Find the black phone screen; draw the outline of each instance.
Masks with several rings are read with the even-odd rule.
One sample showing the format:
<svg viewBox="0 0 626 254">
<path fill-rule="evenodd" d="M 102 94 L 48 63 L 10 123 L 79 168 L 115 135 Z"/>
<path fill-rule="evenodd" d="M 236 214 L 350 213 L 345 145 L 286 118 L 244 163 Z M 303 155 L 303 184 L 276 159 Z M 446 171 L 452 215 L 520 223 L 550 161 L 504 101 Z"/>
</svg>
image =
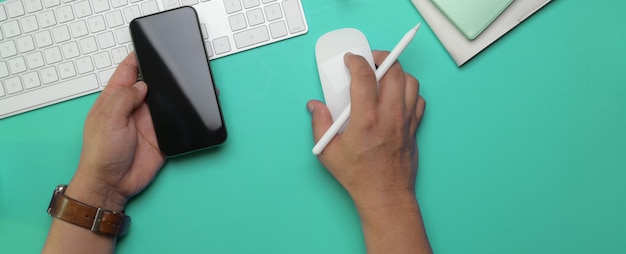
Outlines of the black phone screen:
<svg viewBox="0 0 626 254">
<path fill-rule="evenodd" d="M 148 86 L 147 103 L 150 110 L 160 149 L 168 156 L 173 156 L 209 147 L 223 143 L 226 139 L 227 134 L 215 88 L 196 13 L 192 7 L 182 7 L 171 10 L 135 19 L 131 22 L 130 27 L 131 34 L 141 75 Z"/>
</svg>

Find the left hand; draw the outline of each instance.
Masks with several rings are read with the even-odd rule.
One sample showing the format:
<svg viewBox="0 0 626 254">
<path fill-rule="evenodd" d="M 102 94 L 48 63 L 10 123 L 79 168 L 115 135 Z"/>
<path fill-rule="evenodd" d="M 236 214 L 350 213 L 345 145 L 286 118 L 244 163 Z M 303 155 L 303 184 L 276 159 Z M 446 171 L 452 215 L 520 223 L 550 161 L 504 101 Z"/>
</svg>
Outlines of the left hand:
<svg viewBox="0 0 626 254">
<path fill-rule="evenodd" d="M 87 204 L 115 211 L 122 211 L 128 199 L 142 190 L 150 183 L 165 161 L 165 157 L 159 149 L 149 109 L 144 101 L 148 87 L 144 82 L 137 82 L 138 67 L 134 53 L 130 53 L 119 65 L 106 87 L 101 93 L 92 107 L 87 117 L 84 129 L 83 147 L 77 172 L 68 187 L 66 194 L 70 197 Z"/>
</svg>

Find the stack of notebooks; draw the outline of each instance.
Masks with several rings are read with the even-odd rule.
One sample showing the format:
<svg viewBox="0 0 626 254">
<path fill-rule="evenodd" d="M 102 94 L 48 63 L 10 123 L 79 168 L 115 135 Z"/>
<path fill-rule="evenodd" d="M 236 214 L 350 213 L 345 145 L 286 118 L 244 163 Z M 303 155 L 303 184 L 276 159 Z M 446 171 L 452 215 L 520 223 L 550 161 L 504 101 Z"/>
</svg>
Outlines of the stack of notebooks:
<svg viewBox="0 0 626 254">
<path fill-rule="evenodd" d="M 534 13 L 550 2 L 552 0 L 411 0 L 459 67 L 461 66 Z"/>
</svg>

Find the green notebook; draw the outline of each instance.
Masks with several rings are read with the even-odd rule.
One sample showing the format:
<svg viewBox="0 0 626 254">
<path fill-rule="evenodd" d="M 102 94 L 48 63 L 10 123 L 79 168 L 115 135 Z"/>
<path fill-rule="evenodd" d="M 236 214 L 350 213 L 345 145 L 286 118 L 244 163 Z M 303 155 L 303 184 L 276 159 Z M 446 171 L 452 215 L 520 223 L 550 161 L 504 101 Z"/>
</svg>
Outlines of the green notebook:
<svg viewBox="0 0 626 254">
<path fill-rule="evenodd" d="M 486 28 L 510 5 L 513 0 L 431 0 L 457 27 L 465 36 L 471 40 L 475 39 L 482 31 Z"/>
</svg>

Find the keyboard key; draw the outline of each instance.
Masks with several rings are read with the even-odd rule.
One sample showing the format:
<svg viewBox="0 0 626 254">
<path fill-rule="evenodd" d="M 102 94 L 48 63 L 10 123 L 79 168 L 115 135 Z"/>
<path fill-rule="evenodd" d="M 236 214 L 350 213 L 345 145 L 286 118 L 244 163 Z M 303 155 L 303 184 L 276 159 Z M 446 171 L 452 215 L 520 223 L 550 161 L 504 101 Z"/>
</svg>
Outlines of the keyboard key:
<svg viewBox="0 0 626 254">
<path fill-rule="evenodd" d="M 203 39 L 206 40 L 209 38 L 208 35 L 206 28 L 206 25 L 202 23 L 200 26 L 201 27 L 201 31 Z"/>
<path fill-rule="evenodd" d="M 199 1 L 197 0 L 182 0 L 182 5 L 185 6 L 191 6 L 199 3 Z"/>
<path fill-rule="evenodd" d="M 80 48 L 83 54 L 88 54 L 94 52 L 98 50 L 97 44 L 95 38 L 92 36 L 79 40 Z"/>
<path fill-rule="evenodd" d="M 60 4 L 60 0 L 43 0 L 43 3 L 46 8 L 48 8 L 59 5 Z"/>
<path fill-rule="evenodd" d="M 222 54 L 231 51 L 230 44 L 228 37 L 224 36 L 213 40 L 213 46 L 216 54 Z"/>
<path fill-rule="evenodd" d="M 99 79 L 100 77 L 100 82 L 101 86 L 106 86 L 108 83 L 115 70 L 115 68 L 110 68 L 112 69 L 105 70 L 98 73 Z"/>
<path fill-rule="evenodd" d="M 25 61 L 23 57 L 19 56 L 19 57 L 12 59 L 8 60 L 8 62 L 9 68 L 12 74 L 17 74 L 26 71 L 27 69 Z"/>
<path fill-rule="evenodd" d="M 17 54 L 17 49 L 14 42 L 10 40 L 11 41 L 0 42 L 0 55 L 1 57 L 6 59 L 7 58 L 13 56 Z"/>
<path fill-rule="evenodd" d="M 128 54 L 127 48 L 122 46 L 111 50 L 111 54 L 113 61 L 114 64 L 119 64 Z"/>
<path fill-rule="evenodd" d="M 180 6 L 179 1 L 177 0 L 162 0 L 163 6 L 165 10 L 167 10 L 175 8 Z"/>
<path fill-rule="evenodd" d="M 126 23 L 130 23 L 134 18 L 141 16 L 141 13 L 139 7 L 136 5 L 132 5 L 134 6 L 131 6 L 124 8 L 124 17 L 126 21 Z"/>
<path fill-rule="evenodd" d="M 6 38 L 11 38 L 20 35 L 21 33 L 18 22 L 17 20 L 11 20 L 3 24 L 2 25 L 2 29 Z"/>
<path fill-rule="evenodd" d="M 70 24 L 69 27 L 73 38 L 76 38 L 84 36 L 88 34 L 88 31 L 86 22 L 83 20 L 79 20 Z"/>
<path fill-rule="evenodd" d="M 97 38 L 100 50 L 101 49 L 105 49 L 111 47 L 112 47 L 115 45 L 115 41 L 112 32 L 109 31 L 98 35 L 97 34 Z"/>
<path fill-rule="evenodd" d="M 40 27 L 38 27 L 36 16 L 32 15 L 21 19 L 20 21 L 23 33 L 28 33 L 36 30 Z"/>
<path fill-rule="evenodd" d="M 0 21 L 3 21 L 7 19 L 7 15 L 5 11 L 5 9 L 3 5 L 0 5 Z"/>
<path fill-rule="evenodd" d="M 12 77 L 14 78 L 10 78 L 5 81 L 5 87 L 7 91 L 8 94 L 14 94 L 23 90 L 22 84 L 20 78 L 18 77 Z"/>
<path fill-rule="evenodd" d="M 286 0 L 282 2 L 283 9 L 285 13 L 285 18 L 286 18 L 290 34 L 291 33 L 295 33 L 300 32 L 305 30 L 305 26 L 302 14 L 301 14 L 299 2 L 296 0 Z"/>
<path fill-rule="evenodd" d="M 28 54 L 26 57 L 26 61 L 28 65 L 29 68 L 32 69 L 41 67 L 44 65 L 44 61 L 42 53 L 39 51 Z"/>
<path fill-rule="evenodd" d="M 55 67 L 52 66 L 42 69 L 40 72 L 42 79 L 42 80 L 44 84 L 49 84 L 58 81 L 58 76 Z"/>
<path fill-rule="evenodd" d="M 79 50 L 78 45 L 75 41 L 71 41 L 71 42 L 66 43 L 61 46 L 62 52 L 65 60 L 66 59 L 70 59 L 79 56 L 80 54 Z"/>
<path fill-rule="evenodd" d="M 92 0 L 92 4 L 94 12 L 97 13 L 98 13 L 109 10 L 110 8 L 108 0 Z"/>
<path fill-rule="evenodd" d="M 254 7 L 259 6 L 260 4 L 259 0 L 243 0 L 243 2 L 244 8 L 248 9 Z"/>
<path fill-rule="evenodd" d="M 262 8 L 258 8 L 247 12 L 246 15 L 250 26 L 253 26 L 261 24 L 265 22 L 262 10 L 260 9 Z"/>
<path fill-rule="evenodd" d="M 86 56 L 76 60 L 76 64 L 77 70 L 79 74 L 82 74 L 93 71 L 94 69 L 91 59 L 91 57 L 87 56 Z"/>
<path fill-rule="evenodd" d="M 0 78 L 3 78 L 8 76 L 9 74 L 8 67 L 6 63 L 7 62 L 0 62 Z"/>
<path fill-rule="evenodd" d="M 25 12 L 21 2 L 23 1 L 11 1 L 13 2 L 9 2 L 6 4 L 8 17 L 10 18 L 14 18 L 25 14 Z"/>
<path fill-rule="evenodd" d="M 42 28 L 46 28 L 51 26 L 56 25 L 56 19 L 52 10 L 48 11 L 45 11 L 41 13 L 39 13 L 37 17 Z"/>
<path fill-rule="evenodd" d="M 26 110 L 41 106 L 41 105 L 69 98 L 92 91 L 95 91 L 98 87 L 95 75 L 88 75 L 86 76 L 58 83 L 52 86 L 48 86 L 15 96 L 0 100 L 0 117 L 2 117 L 19 110 Z"/>
<path fill-rule="evenodd" d="M 48 64 L 52 64 L 58 62 L 60 62 L 62 59 L 61 52 L 59 48 L 57 47 L 52 47 L 45 50 L 44 49 L 44 54 L 46 61 Z"/>
<path fill-rule="evenodd" d="M 53 37 L 55 42 L 58 43 L 66 41 L 70 39 L 70 34 L 68 29 L 67 26 L 63 25 L 63 26 L 56 27 L 52 29 L 52 31 Z"/>
<path fill-rule="evenodd" d="M 25 89 L 29 89 L 40 86 L 41 84 L 39 76 L 37 72 L 32 72 L 25 74 L 22 76 Z"/>
<path fill-rule="evenodd" d="M 126 0 L 111 0 L 111 5 L 113 8 L 117 8 L 128 4 L 128 1 Z"/>
<path fill-rule="evenodd" d="M 107 24 L 107 26 L 110 28 L 116 27 L 124 24 L 124 23 L 121 12 L 119 10 L 115 10 L 106 14 L 105 13 Z"/>
<path fill-rule="evenodd" d="M 205 46 L 208 58 L 209 57 L 210 57 L 214 55 L 213 52 L 210 42 L 206 41 L 208 42 L 205 42 Z"/>
<path fill-rule="evenodd" d="M 258 26 L 258 27 L 250 29 L 246 31 L 240 32 L 233 35 L 234 40 L 237 48 L 242 48 L 246 47 L 262 42 L 269 40 L 269 34 L 266 26 Z"/>
<path fill-rule="evenodd" d="M 61 79 L 65 79 L 70 78 L 76 76 L 76 71 L 73 62 L 69 61 L 70 62 L 65 62 L 58 65 L 58 67 L 59 75 Z"/>
<path fill-rule="evenodd" d="M 283 17 L 281 9 L 280 4 L 276 3 L 274 4 L 269 5 L 265 7 L 264 6 L 265 14 L 266 16 L 268 21 L 272 21 Z"/>
<path fill-rule="evenodd" d="M 262 4 L 263 2 L 264 4 L 276 1 L 277 0 L 262 0 Z"/>
<path fill-rule="evenodd" d="M 74 19 L 73 11 L 70 5 L 65 5 L 67 6 L 62 6 L 56 9 L 56 16 L 59 23 L 62 23 L 70 21 Z"/>
<path fill-rule="evenodd" d="M 21 37 L 16 40 L 18 48 L 20 53 L 24 53 L 35 49 L 35 46 L 31 35 L 27 35 L 22 37 Z"/>
<path fill-rule="evenodd" d="M 34 12 L 41 10 L 42 10 L 43 7 L 41 1 L 39 0 L 24 0 L 24 4 L 27 12 L 31 13 Z"/>
<path fill-rule="evenodd" d="M 52 37 L 49 31 L 48 30 L 44 30 L 35 34 L 35 42 L 38 48 L 40 48 L 51 45 L 53 43 L 52 41 Z"/>
<path fill-rule="evenodd" d="M 106 29 L 105 21 L 104 20 L 103 16 L 100 15 L 89 18 L 87 21 L 91 32 L 92 33 L 94 33 L 102 31 Z"/>
<path fill-rule="evenodd" d="M 237 31 L 243 29 L 247 27 L 245 16 L 243 13 L 239 13 L 228 17 L 229 21 L 229 23 L 232 31 Z"/>
<path fill-rule="evenodd" d="M 284 21 L 281 20 L 270 24 L 269 27 L 272 38 L 276 39 L 287 35 L 287 30 Z"/>
<path fill-rule="evenodd" d="M 90 15 L 92 14 L 91 7 L 88 0 L 87 2 L 86 0 L 85 1 L 81 1 L 74 4 L 74 9 L 76 13 L 76 17 L 79 18 L 85 17 Z"/>
<path fill-rule="evenodd" d="M 4 87 L 1 81 L 0 82 L 0 97 L 4 96 L 5 94 Z M 1 5 L 0 7 L 2 7 Z"/>
<path fill-rule="evenodd" d="M 111 66 L 111 60 L 108 52 L 104 51 L 105 52 L 101 52 L 94 55 L 93 58 L 95 66 L 98 69 L 102 69 Z"/>
<path fill-rule="evenodd" d="M 145 2 L 141 4 L 141 8 L 144 15 L 147 15 L 159 12 L 158 6 L 156 0 L 152 0 L 152 1 Z"/>
<path fill-rule="evenodd" d="M 224 4 L 227 14 L 230 14 L 242 10 L 242 6 L 240 0 L 224 0 Z"/>
</svg>

